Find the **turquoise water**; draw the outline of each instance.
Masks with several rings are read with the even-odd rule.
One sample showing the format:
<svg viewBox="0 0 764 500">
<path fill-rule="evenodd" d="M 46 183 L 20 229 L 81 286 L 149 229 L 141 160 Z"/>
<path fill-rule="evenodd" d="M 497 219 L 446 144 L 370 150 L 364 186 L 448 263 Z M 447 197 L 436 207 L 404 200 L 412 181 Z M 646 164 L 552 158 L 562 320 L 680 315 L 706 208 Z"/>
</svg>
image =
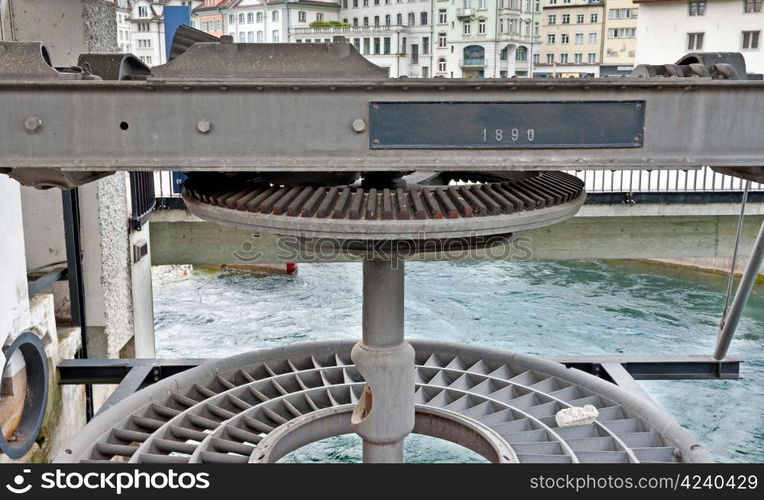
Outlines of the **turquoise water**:
<svg viewBox="0 0 764 500">
<path fill-rule="evenodd" d="M 644 263 L 620 261 L 579 261 L 537 262 L 407 263 L 406 331 L 409 337 L 428 337 L 500 347 L 535 354 L 709 354 L 713 349 L 726 283 L 726 277 Z M 221 357 L 260 348 L 321 339 L 360 337 L 361 265 L 356 263 L 300 265 L 298 274 L 259 276 L 237 270 L 180 272 L 157 269 L 155 276 L 155 310 L 158 356 Z M 729 352 L 743 356 L 742 380 L 670 381 L 640 381 L 657 403 L 704 444 L 715 460 L 725 462 L 763 462 L 764 454 L 764 285 L 756 286 Z M 359 461 L 361 445 L 355 436 L 344 436 L 315 443 L 291 454 L 283 461 Z M 406 461 L 477 461 L 480 457 L 449 443 L 417 436 L 406 440 Z"/>
</svg>

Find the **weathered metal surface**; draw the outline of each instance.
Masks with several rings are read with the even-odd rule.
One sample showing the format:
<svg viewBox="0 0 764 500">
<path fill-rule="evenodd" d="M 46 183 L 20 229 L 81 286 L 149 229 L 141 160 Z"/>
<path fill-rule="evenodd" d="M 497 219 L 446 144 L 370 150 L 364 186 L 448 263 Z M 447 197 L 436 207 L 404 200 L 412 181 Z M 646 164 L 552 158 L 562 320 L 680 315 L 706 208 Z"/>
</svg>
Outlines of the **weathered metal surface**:
<svg viewBox="0 0 764 500">
<path fill-rule="evenodd" d="M 51 167 L 73 170 L 156 169 L 293 172 L 299 171 L 530 170 L 584 168 L 664 168 L 762 166 L 764 144 L 753 131 L 758 129 L 760 103 L 764 98 L 764 82 L 693 79 L 632 80 L 472 81 L 448 80 L 377 80 L 355 81 L 339 78 L 331 80 L 265 79 L 243 82 L 0 82 L 0 168 Z M 542 100 L 553 102 L 586 101 L 645 101 L 645 130 L 642 148 L 596 149 L 524 149 L 370 150 L 368 128 L 359 134 L 352 125 L 359 118 L 368 123 L 369 102 L 525 102 Z M 32 135 L 24 127 L 25 120 L 33 115 L 42 119 L 43 127 Z M 196 128 L 201 119 L 210 123 L 212 129 L 204 135 Z"/>
<path fill-rule="evenodd" d="M 220 38 L 203 31 L 194 28 L 187 25 L 180 25 L 175 32 L 170 49 L 168 60 L 172 61 L 186 51 L 190 47 L 196 43 L 201 42 L 219 42 Z"/>
<path fill-rule="evenodd" d="M 644 102 L 619 101 L 615 102 L 496 102 L 492 103 L 456 102 L 371 102 L 369 111 L 370 149 L 460 149 L 549 148 L 637 148 L 642 146 L 644 127 Z"/>
<path fill-rule="evenodd" d="M 275 460 L 299 446 L 328 436 L 325 426 L 316 426 L 290 436 L 290 430 L 329 413 L 344 414 L 359 401 L 365 382 L 349 357 L 353 341 L 336 341 L 294 345 L 271 350 L 262 350 L 204 364 L 162 381 L 119 402 L 82 430 L 57 462 L 112 462 L 123 457 L 139 463 L 234 462 L 262 462 L 270 449 L 260 443 L 278 445 L 269 458 Z M 688 433 L 648 401 L 594 376 L 535 357 L 507 351 L 434 341 L 412 340 L 416 352 L 415 399 L 418 415 L 423 408 L 457 420 L 462 430 L 485 434 L 485 426 L 506 444 L 520 462 L 687 462 L 710 461 L 705 451 Z M 591 425 L 559 429 L 553 417 L 561 408 L 591 404 L 598 408 L 599 418 Z M 331 435 L 347 432 L 347 420 L 330 422 Z M 436 437 L 458 440 L 453 426 Z M 489 442 L 482 438 L 468 442 L 486 447 Z"/>
<path fill-rule="evenodd" d="M 205 80 L 209 81 L 244 80 L 259 78 L 300 78 L 310 80 L 324 78 L 343 78 L 348 79 L 383 78 L 387 76 L 388 72 L 365 59 L 353 46 L 342 38 L 334 43 L 295 43 L 255 44 L 233 43 L 225 36 L 220 42 L 196 42 L 168 63 L 153 68 L 150 80 Z"/>
<path fill-rule="evenodd" d="M 134 55 L 126 54 L 81 54 L 78 59 L 78 66 L 84 70 L 105 80 L 142 80 L 147 78 L 151 73 L 151 69 Z"/>
<path fill-rule="evenodd" d="M 183 194 L 188 210 L 202 218 L 217 222 L 271 233 L 309 238 L 334 238 L 338 240 L 381 240 L 398 239 L 413 240 L 493 235 L 531 229 L 559 222 L 573 216 L 585 200 L 582 180 L 560 172 L 544 172 L 539 175 L 515 180 L 448 186 L 414 186 L 395 189 L 380 189 L 352 186 L 316 187 L 260 186 L 244 187 L 239 183 L 204 186 L 204 180 L 190 179 Z"/>
<path fill-rule="evenodd" d="M 2 429 L 0 429 L 0 453 L 4 453 L 13 460 L 22 457 L 33 445 L 42 426 L 46 411 L 49 388 L 48 383 L 48 363 L 43 342 L 38 336 L 31 332 L 25 332 L 20 335 L 7 347 L 3 348 L 4 359 L 9 360 L 16 352 L 20 352 L 24 360 L 26 376 L 26 396 L 23 401 L 23 412 L 20 420 L 13 434 L 13 439 L 6 439 Z M 0 372 L 4 371 L 5 367 Z"/>
</svg>

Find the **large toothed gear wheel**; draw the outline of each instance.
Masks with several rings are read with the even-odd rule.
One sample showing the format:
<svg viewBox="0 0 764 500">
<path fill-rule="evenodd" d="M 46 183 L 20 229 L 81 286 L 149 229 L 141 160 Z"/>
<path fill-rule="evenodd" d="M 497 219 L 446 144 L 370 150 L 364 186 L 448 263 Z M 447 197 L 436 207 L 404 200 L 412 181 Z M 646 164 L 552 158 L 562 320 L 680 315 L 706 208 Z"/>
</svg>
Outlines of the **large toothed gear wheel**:
<svg viewBox="0 0 764 500">
<path fill-rule="evenodd" d="M 208 363 L 159 382 L 123 400 L 86 425 L 56 462 L 211 463 L 270 463 L 305 445 L 331 436 L 352 433 L 351 416 L 366 385 L 350 358 L 353 341 L 311 343 L 254 352 Z M 490 461 L 503 463 L 650 462 L 708 462 L 707 452 L 682 428 L 648 401 L 599 378 L 540 358 L 506 351 L 428 340 L 411 340 L 416 353 L 415 394 L 416 414 L 414 432 L 442 438 L 472 449 Z M 559 428 L 555 416 L 560 409 L 592 405 L 598 409 L 598 417 L 590 424 Z"/>
<path fill-rule="evenodd" d="M 312 186 L 271 183 L 242 183 L 240 178 L 191 177 L 185 186 L 183 197 L 189 211 L 206 220 L 283 235 L 313 238 L 384 240 L 412 240 L 426 236 L 433 239 L 457 238 L 514 233 L 557 223 L 572 217 L 579 210 L 585 199 L 584 184 L 578 177 L 560 172 L 540 172 L 517 175 L 488 173 L 440 173 L 437 184 L 408 182 L 404 176 L 398 187 L 368 187 L 361 183 L 341 185 Z"/>
</svg>

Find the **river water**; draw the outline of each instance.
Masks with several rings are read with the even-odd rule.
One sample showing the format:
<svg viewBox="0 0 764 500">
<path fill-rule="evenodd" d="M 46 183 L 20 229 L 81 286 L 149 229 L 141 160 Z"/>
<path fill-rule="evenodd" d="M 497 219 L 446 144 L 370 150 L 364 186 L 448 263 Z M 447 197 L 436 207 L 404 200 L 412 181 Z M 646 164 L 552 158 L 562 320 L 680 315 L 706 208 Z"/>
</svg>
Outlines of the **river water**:
<svg viewBox="0 0 764 500">
<path fill-rule="evenodd" d="M 713 350 L 727 277 L 653 264 L 625 261 L 415 262 L 406 264 L 406 331 L 408 337 L 427 337 L 506 348 L 532 354 L 709 354 Z M 361 267 L 359 263 L 301 264 L 297 275 L 256 275 L 246 271 L 166 268 L 155 268 L 154 281 L 157 350 L 160 357 L 223 357 L 255 349 L 314 340 L 360 337 L 361 315 Z M 655 401 L 707 448 L 715 460 L 725 462 L 764 462 L 764 285 L 756 286 L 729 352 L 743 356 L 742 380 L 666 381 L 640 381 Z M 354 435 L 328 439 L 293 452 L 282 461 L 351 462 L 360 461 L 360 442 Z M 415 436 L 406 439 L 407 462 L 462 462 L 483 460 L 458 446 L 435 439 Z"/>
</svg>

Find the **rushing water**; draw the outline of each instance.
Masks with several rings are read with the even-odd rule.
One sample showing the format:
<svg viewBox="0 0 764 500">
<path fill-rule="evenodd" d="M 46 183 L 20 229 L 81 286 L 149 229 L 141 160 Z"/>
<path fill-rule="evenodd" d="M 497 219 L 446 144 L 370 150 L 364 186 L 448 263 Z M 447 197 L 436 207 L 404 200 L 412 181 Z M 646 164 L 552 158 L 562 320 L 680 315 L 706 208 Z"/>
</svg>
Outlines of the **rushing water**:
<svg viewBox="0 0 764 500">
<path fill-rule="evenodd" d="M 645 263 L 618 261 L 566 261 L 562 262 L 530 262 L 408 263 L 406 270 L 406 330 L 408 337 L 428 337 L 507 348 L 533 354 L 709 354 L 713 349 L 726 283 L 726 277 Z M 213 271 L 158 268 L 155 273 L 155 309 L 158 356 L 223 357 L 254 349 L 314 340 L 359 337 L 361 317 L 361 265 L 356 263 L 300 265 L 298 274 L 257 276 L 248 272 L 231 270 Z M 742 380 L 662 381 L 640 382 L 662 409 L 667 412 L 706 446 L 714 459 L 725 462 L 764 462 L 764 285 L 755 287 L 729 352 L 743 356 Z M 284 461 L 359 461 L 360 447 L 357 437 L 343 436 L 312 444 L 285 457 Z M 407 438 L 406 461 L 478 461 L 479 457 L 452 444 L 419 436 Z"/>
</svg>

